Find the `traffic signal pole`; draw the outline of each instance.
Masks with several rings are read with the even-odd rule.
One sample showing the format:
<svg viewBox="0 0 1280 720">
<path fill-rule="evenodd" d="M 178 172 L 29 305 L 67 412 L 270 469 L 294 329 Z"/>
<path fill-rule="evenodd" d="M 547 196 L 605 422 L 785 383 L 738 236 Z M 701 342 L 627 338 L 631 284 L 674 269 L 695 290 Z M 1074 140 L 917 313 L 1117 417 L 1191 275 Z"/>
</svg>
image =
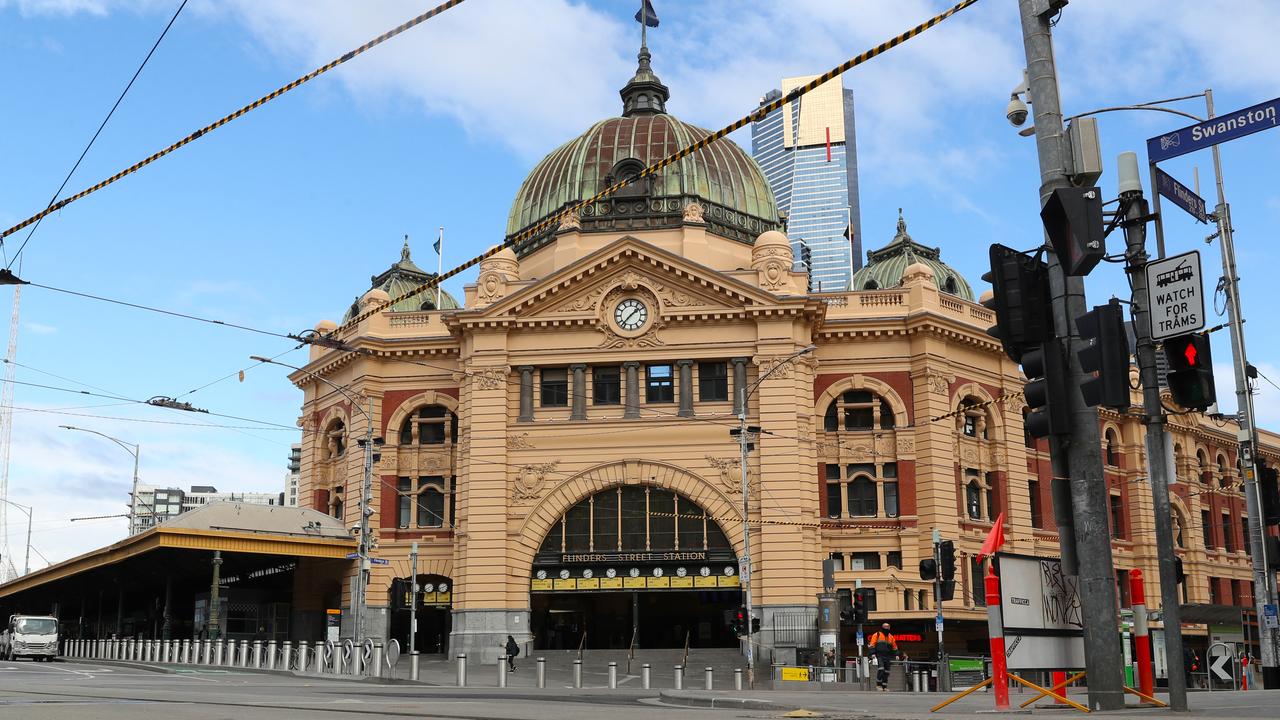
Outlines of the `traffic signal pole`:
<svg viewBox="0 0 1280 720">
<path fill-rule="evenodd" d="M 1067 377 L 1048 380 L 1065 383 L 1070 420 L 1070 433 L 1050 440 L 1056 475 L 1064 449 L 1070 483 L 1072 512 L 1074 516 L 1079 591 L 1083 626 L 1090 709 L 1115 710 L 1124 707 L 1122 660 L 1119 631 L 1116 622 L 1116 587 L 1111 552 L 1106 486 L 1103 473 L 1097 411 L 1085 405 L 1079 388 L 1084 379 L 1076 352 L 1077 337 L 1074 319 L 1086 313 L 1083 278 L 1066 276 L 1054 252 L 1047 253 L 1056 334 L 1070 345 L 1066 357 Z M 1049 0 L 1018 0 L 1041 176 L 1040 199 L 1042 208 L 1054 189 L 1071 187 L 1066 170 L 1066 147 L 1052 47 Z"/>
<path fill-rule="evenodd" d="M 1155 344 L 1151 335 L 1151 315 L 1148 301 L 1146 265 L 1149 259 L 1145 247 L 1148 206 L 1142 192 L 1136 154 L 1125 153 L 1120 156 L 1119 173 L 1122 207 L 1127 209 L 1124 220 L 1126 269 L 1132 289 L 1132 312 L 1137 361 L 1143 395 L 1143 418 L 1153 504 L 1170 707 L 1175 711 L 1187 711 L 1187 707 L 1180 611 L 1171 518 L 1172 514 L 1168 486 L 1173 479 L 1169 477 L 1165 443 L 1165 417 L 1161 401 Z"/>
<path fill-rule="evenodd" d="M 1249 386 L 1247 370 L 1248 365 L 1243 334 L 1237 271 L 1229 206 L 1225 198 L 1219 148 L 1216 143 L 1212 148 L 1218 201 L 1214 213 L 1221 245 L 1236 394 L 1239 431 L 1239 462 L 1244 475 L 1243 480 L 1250 536 L 1245 540 L 1251 544 L 1256 606 L 1258 611 L 1263 685 L 1265 689 L 1280 688 L 1280 628 L 1267 628 L 1265 622 L 1265 605 L 1275 606 L 1277 602 L 1276 574 L 1268 569 L 1265 538 L 1267 530 L 1261 510 L 1261 499 L 1255 452 L 1257 440 L 1253 399 Z M 1205 92 L 1209 119 L 1214 117 L 1212 90 Z"/>
</svg>

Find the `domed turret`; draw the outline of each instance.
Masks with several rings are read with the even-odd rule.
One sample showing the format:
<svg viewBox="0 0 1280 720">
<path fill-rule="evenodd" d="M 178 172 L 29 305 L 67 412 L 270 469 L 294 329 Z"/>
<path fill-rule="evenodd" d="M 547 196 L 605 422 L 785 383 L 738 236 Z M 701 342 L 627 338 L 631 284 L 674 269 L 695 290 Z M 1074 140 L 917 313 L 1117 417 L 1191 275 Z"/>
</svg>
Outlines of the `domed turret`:
<svg viewBox="0 0 1280 720">
<path fill-rule="evenodd" d="M 544 244 L 561 229 L 602 232 L 678 227 L 685 222 L 705 222 L 709 232 L 750 244 L 762 232 L 782 228 L 771 189 L 758 164 L 747 152 L 728 139 L 722 139 L 582 210 L 577 217 L 544 230 L 515 248 L 521 258 Z M 651 69 L 649 49 L 642 46 L 636 74 L 622 90 L 623 115 L 597 122 L 585 132 L 554 150 L 533 168 L 514 198 L 507 227 L 507 238 L 535 225 L 568 205 L 589 197 L 624 178 L 637 176 L 644 168 L 709 135 L 709 131 L 683 122 L 665 111 L 669 92 Z M 700 216 L 696 207 L 686 217 L 686 210 L 692 203 L 702 207 Z"/>
<path fill-rule="evenodd" d="M 928 270 L 932 280 L 941 292 L 972 301 L 974 296 L 967 282 L 959 272 L 940 260 L 940 249 L 928 247 L 915 242 L 907 232 L 905 220 L 900 209 L 896 235 L 888 245 L 878 250 L 868 251 L 866 264 L 852 276 L 849 289 L 857 291 L 890 288 L 902 285 L 905 277 L 924 269 Z"/>
<path fill-rule="evenodd" d="M 425 272 L 412 261 L 408 239 L 406 235 L 399 261 L 381 274 L 371 277 L 371 289 L 354 301 L 344 316 L 343 323 L 358 315 L 364 308 L 365 301 L 371 298 L 386 302 L 412 290 L 431 280 L 436 274 Z M 434 289 L 398 302 L 389 309 L 393 312 L 405 312 L 440 309 L 448 310 L 461 308 L 460 304 L 448 292 L 440 291 L 440 308 L 436 307 L 437 294 Z"/>
</svg>

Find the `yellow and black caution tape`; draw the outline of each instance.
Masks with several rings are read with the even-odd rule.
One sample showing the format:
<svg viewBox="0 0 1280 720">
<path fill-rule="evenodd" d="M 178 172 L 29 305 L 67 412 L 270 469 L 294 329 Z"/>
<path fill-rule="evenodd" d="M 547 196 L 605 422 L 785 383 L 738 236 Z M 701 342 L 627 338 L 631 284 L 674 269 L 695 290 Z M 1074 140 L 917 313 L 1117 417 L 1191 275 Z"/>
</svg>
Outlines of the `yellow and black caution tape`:
<svg viewBox="0 0 1280 720">
<path fill-rule="evenodd" d="M 44 210 L 0 233 L 0 240 L 85 197 L 131 174 L 161 158 L 301 85 L 327 72 L 378 45 L 462 3 L 465 0 L 448 0 L 437 6 L 376 37 L 355 49 L 304 75 L 226 116 L 188 135 L 182 139 L 90 187 L 50 205 Z"/>
<path fill-rule="evenodd" d="M 567 207 L 532 226 L 509 237 L 502 243 L 471 259 L 384 303 L 358 314 L 328 334 L 331 338 L 349 327 L 380 313 L 386 308 L 433 289 L 442 282 L 474 266 L 504 249 L 525 241 L 556 225 L 564 218 L 619 191 L 632 183 L 653 175 L 668 166 L 708 146 L 753 121 L 762 120 L 771 112 L 797 99 L 821 85 L 855 67 L 917 36 L 957 13 L 975 4 L 979 0 L 964 0 L 958 4 L 901 34 L 836 66 L 814 79 L 714 132 L 647 167 L 637 175 L 623 179 L 592 196 Z"/>
<path fill-rule="evenodd" d="M 1006 393 L 992 400 L 974 403 L 962 403 L 961 407 L 956 410 L 930 419 L 929 422 L 939 422 L 962 414 L 970 410 L 979 409 L 984 409 L 991 406 L 1023 395 L 1023 391 L 1016 391 L 1011 393 Z"/>
</svg>

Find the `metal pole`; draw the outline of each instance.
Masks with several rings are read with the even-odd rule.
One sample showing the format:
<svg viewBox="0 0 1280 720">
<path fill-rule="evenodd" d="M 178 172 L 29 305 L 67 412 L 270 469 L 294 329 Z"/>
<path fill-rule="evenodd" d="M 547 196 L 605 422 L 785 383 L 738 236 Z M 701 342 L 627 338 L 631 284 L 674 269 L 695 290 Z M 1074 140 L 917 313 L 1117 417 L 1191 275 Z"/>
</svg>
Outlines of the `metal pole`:
<svg viewBox="0 0 1280 720">
<path fill-rule="evenodd" d="M 1122 204 L 1127 209 L 1124 227 L 1126 244 L 1126 267 L 1132 290 L 1132 315 L 1136 346 L 1136 355 L 1143 395 L 1143 421 L 1146 427 L 1145 440 L 1149 461 L 1164 632 L 1170 707 L 1176 711 L 1186 711 L 1187 705 L 1179 600 L 1168 485 L 1177 479 L 1169 476 L 1165 442 L 1165 418 L 1161 400 L 1155 346 L 1151 336 L 1151 318 L 1147 295 L 1146 265 L 1149 259 L 1145 248 L 1147 205 L 1140 185 L 1136 154 L 1123 153 L 1118 163 Z M 1132 177 L 1132 185 L 1126 185 L 1126 177 Z"/>
<path fill-rule="evenodd" d="M 364 450 L 362 489 L 359 507 L 360 521 L 360 538 L 357 579 L 355 584 L 356 596 L 353 600 L 354 625 L 353 630 L 357 645 L 363 641 L 365 633 L 364 623 L 367 582 L 367 575 L 369 571 L 369 552 L 371 544 L 369 517 L 372 500 L 372 478 L 373 435 L 372 398 L 366 398 L 367 408 L 364 412 L 366 423 L 365 437 L 363 442 Z"/>
<path fill-rule="evenodd" d="M 130 510 L 130 535 L 137 534 L 136 517 L 138 501 L 137 497 L 138 491 L 138 481 L 140 445 L 135 445 L 134 455 L 135 461 L 132 482 L 132 488 Z"/>
<path fill-rule="evenodd" d="M 24 564 L 24 575 L 29 574 L 29 565 L 31 546 L 31 536 L 33 520 L 33 512 L 34 508 L 30 507 L 27 511 L 28 517 L 27 543 Z"/>
<path fill-rule="evenodd" d="M 1054 455 L 1060 457 L 1065 445 L 1071 488 L 1072 510 L 1075 517 L 1079 592 L 1083 617 L 1091 618 L 1084 628 L 1086 666 L 1089 673 L 1089 705 L 1093 710 L 1115 710 L 1124 707 L 1120 641 L 1116 620 L 1116 590 L 1110 543 L 1107 490 L 1103 473 L 1097 411 L 1085 405 L 1079 389 L 1083 375 L 1075 349 L 1078 340 L 1075 319 L 1085 313 L 1084 285 L 1082 277 L 1066 277 L 1055 253 L 1049 252 L 1049 269 L 1056 335 L 1067 340 L 1067 377 L 1056 380 L 1065 384 L 1070 420 L 1070 433 L 1060 439 Z M 1054 190 L 1071 186 L 1065 171 L 1066 142 L 1064 138 L 1048 13 L 1038 14 L 1044 4 L 1035 0 L 1019 0 L 1019 6 L 1030 90 L 1034 109 L 1038 158 L 1041 174 L 1040 207 Z"/>
<path fill-rule="evenodd" d="M 419 546 L 415 540 L 411 545 L 410 559 L 411 563 L 410 598 L 410 625 L 408 641 L 410 660 L 410 679 L 416 682 L 419 678 L 419 663 L 418 652 L 416 648 L 417 620 L 416 615 L 416 607 L 418 599 L 418 568 Z"/>
<path fill-rule="evenodd" d="M 546 659 L 543 657 L 538 657 L 536 663 L 536 687 L 541 688 L 546 688 Z M 646 668 L 645 672 L 647 673 L 647 665 L 644 667 Z M 647 690 L 647 685 L 645 687 Z"/>
<path fill-rule="evenodd" d="M 743 584 L 744 602 L 746 609 L 746 656 L 748 689 L 754 689 L 754 640 L 752 630 L 753 607 L 752 582 L 754 574 L 751 559 L 749 512 L 748 447 L 747 420 L 747 393 L 745 385 L 740 391 L 739 422 L 739 433 L 741 480 L 743 554 L 741 562 L 740 577 Z"/>
<path fill-rule="evenodd" d="M 1256 468 L 1256 429 L 1253 399 L 1248 382 L 1248 364 L 1242 326 L 1243 322 L 1229 205 L 1225 198 L 1219 147 L 1216 143 L 1212 147 L 1218 203 L 1215 212 L 1221 246 L 1235 381 L 1239 430 L 1239 459 L 1244 478 L 1246 506 L 1250 525 L 1250 541 L 1255 589 L 1255 601 L 1260 620 L 1265 619 L 1265 606 L 1277 604 L 1275 576 L 1268 568 L 1265 538 L 1266 526 L 1261 515 L 1260 491 Z M 1263 687 L 1268 690 L 1280 687 L 1280 629 L 1267 627 L 1263 621 L 1259 626 Z M 1211 88 L 1205 91 L 1208 118 L 1215 117 Z"/>
<path fill-rule="evenodd" d="M 220 581 L 220 567 L 223 562 L 219 551 L 214 551 L 212 562 L 213 567 L 211 584 L 209 618 L 209 638 L 214 639 L 220 639 L 219 597 Z"/>
<path fill-rule="evenodd" d="M 942 567 L 940 550 L 941 536 L 940 529 L 934 528 L 932 538 L 933 546 L 933 555 L 935 566 L 934 591 L 936 613 L 937 617 L 942 615 Z M 949 685 L 943 681 L 943 668 L 945 660 L 944 635 L 942 625 L 937 624 L 936 630 L 937 634 L 937 659 L 939 691 L 950 691 Z"/>
</svg>

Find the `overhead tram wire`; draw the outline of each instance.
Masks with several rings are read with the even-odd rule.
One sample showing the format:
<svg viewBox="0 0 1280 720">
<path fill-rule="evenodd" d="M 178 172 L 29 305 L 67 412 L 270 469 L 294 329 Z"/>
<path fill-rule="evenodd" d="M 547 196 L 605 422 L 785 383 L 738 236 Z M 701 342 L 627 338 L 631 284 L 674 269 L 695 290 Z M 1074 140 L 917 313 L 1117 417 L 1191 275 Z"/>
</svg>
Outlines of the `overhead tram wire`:
<svg viewBox="0 0 1280 720">
<path fill-rule="evenodd" d="M 50 200 L 46 210 L 50 210 L 111 118 L 154 53 L 187 4 L 188 0 L 183 0 L 154 43 L 131 78 L 126 85 L 78 158 Z M 19 257 L 39 226 L 42 218 L 35 221 L 27 235 L 12 258 L 7 260 L 6 269 L 10 268 Z M 3 239 L 0 237 L 0 251 L 4 246 Z"/>
<path fill-rule="evenodd" d="M 292 431 L 297 432 L 298 428 L 291 428 L 283 426 L 273 427 L 265 427 L 256 425 L 246 426 L 238 426 L 208 423 L 171 421 L 80 413 L 69 412 L 64 409 L 36 408 L 14 406 L 14 412 L 32 412 L 52 414 L 73 417 L 80 417 L 125 422 L 203 428 L 239 430 L 253 430 Z"/>
<path fill-rule="evenodd" d="M 122 401 L 153 407 L 165 407 L 147 401 L 110 394 L 100 393 L 28 382 L 14 380 L 15 384 L 36 388 Z M 266 426 L 258 429 L 269 429 L 276 428 L 296 431 L 298 428 L 269 421 L 264 421 L 237 416 L 211 412 L 200 411 L 201 414 L 254 423 Z"/>
<path fill-rule="evenodd" d="M 455 276 L 503 250 L 525 241 L 556 225 L 560 220 L 597 202 L 636 182 L 653 175 L 670 165 L 706 147 L 754 121 L 761 120 L 785 104 L 793 102 L 830 80 L 866 62 L 915 37 L 961 11 L 975 4 L 979 0 L 964 0 L 958 4 L 901 34 L 834 67 L 813 80 L 762 106 L 721 129 L 712 133 L 647 167 L 636 175 L 624 178 L 590 197 L 568 206 L 479 255 L 378 306 L 357 314 L 341 326 L 326 334 L 324 338 L 333 338 L 341 331 L 379 313 L 388 307 L 433 289 L 446 280 Z"/>
<path fill-rule="evenodd" d="M 0 241 L 18 231 L 113 183 L 242 116 L 396 36 L 462 3 L 465 0 L 448 0 L 439 5 L 380 35 L 358 47 L 202 128 L 161 150 L 101 181 L 71 196 L 52 204 L 44 210 L 0 233 Z"/>
</svg>

